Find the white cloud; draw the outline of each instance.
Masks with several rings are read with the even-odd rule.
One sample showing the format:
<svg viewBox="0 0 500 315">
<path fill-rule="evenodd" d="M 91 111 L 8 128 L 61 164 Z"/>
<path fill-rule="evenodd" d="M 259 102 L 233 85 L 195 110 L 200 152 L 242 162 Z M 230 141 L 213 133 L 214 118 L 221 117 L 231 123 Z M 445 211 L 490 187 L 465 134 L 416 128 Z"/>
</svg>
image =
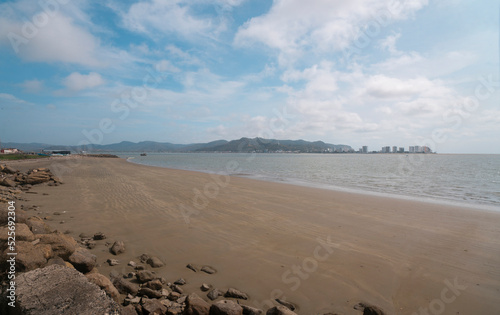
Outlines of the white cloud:
<svg viewBox="0 0 500 315">
<path fill-rule="evenodd" d="M 17 108 L 23 106 L 29 105 L 33 105 L 33 104 L 24 100 L 20 99 L 15 96 L 11 94 L 5 93 L 0 93 L 0 109 L 9 108 Z"/>
<path fill-rule="evenodd" d="M 35 79 L 31 80 L 28 80 L 24 81 L 21 85 L 27 93 L 37 93 L 41 91 L 42 90 L 44 85 L 43 81 Z"/>
<path fill-rule="evenodd" d="M 100 47 L 97 39 L 83 27 L 76 23 L 75 18 L 81 22 L 86 16 L 75 6 L 59 6 L 59 10 L 55 10 L 49 14 L 43 11 L 41 7 L 35 5 L 30 1 L 22 1 L 14 3 L 0 4 L 0 44 L 9 46 L 24 60 L 30 62 L 56 62 L 73 63 L 88 66 L 95 66 L 101 64 L 96 56 L 96 50 Z M 35 24 L 31 21 L 39 21 Z"/>
<path fill-rule="evenodd" d="M 81 74 L 77 72 L 73 72 L 67 77 L 63 80 L 63 84 L 71 91 L 78 91 L 91 88 L 102 85 L 106 82 L 104 80 L 99 73 L 91 72 L 87 75 Z"/>
<path fill-rule="evenodd" d="M 401 54 L 401 52 L 397 50 L 396 45 L 397 40 L 401 37 L 401 33 L 395 33 L 397 34 L 390 35 L 385 38 L 386 39 L 381 40 L 379 45 L 382 49 L 386 50 L 393 55 L 397 55 Z"/>
<path fill-rule="evenodd" d="M 280 64 L 287 64 L 297 59 L 306 51 L 323 52 L 339 51 L 346 48 L 361 35 L 363 30 L 370 22 L 385 23 L 406 18 L 427 4 L 427 0 L 419 0 L 399 2 L 388 0 L 353 0 L 349 1 L 337 0 L 326 1 L 320 0 L 305 1 L 299 0 L 279 0 L 274 2 L 269 12 L 261 16 L 254 17 L 238 30 L 235 39 L 235 44 L 241 46 L 251 46 L 255 43 L 261 43 L 271 48 L 279 50 Z"/>
<path fill-rule="evenodd" d="M 161 32 L 178 34 L 185 37 L 207 34 L 216 27 L 211 19 L 194 16 L 190 11 L 189 5 L 180 0 L 162 1 L 156 0 L 134 3 L 123 16 L 123 22 L 126 27 L 133 31 L 150 34 L 148 35 L 153 36 Z M 152 30 L 155 33 L 151 34 Z"/>
<path fill-rule="evenodd" d="M 181 71 L 180 69 L 171 64 L 171 62 L 167 60 L 161 60 L 156 64 L 155 69 L 160 72 L 173 72 L 177 73 Z"/>
</svg>

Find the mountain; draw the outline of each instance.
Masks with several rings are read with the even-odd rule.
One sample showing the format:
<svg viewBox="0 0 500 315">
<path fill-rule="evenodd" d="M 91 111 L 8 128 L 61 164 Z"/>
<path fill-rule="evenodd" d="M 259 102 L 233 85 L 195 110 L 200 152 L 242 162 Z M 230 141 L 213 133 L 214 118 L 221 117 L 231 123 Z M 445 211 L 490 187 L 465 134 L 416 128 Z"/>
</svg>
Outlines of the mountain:
<svg viewBox="0 0 500 315">
<path fill-rule="evenodd" d="M 321 141 L 311 142 L 300 140 L 281 140 L 257 138 L 240 138 L 242 139 L 229 141 L 223 140 L 219 140 L 206 143 L 182 144 L 165 143 L 150 141 L 144 141 L 136 143 L 128 141 L 106 145 L 72 146 L 55 145 L 39 143 L 2 143 L 3 148 L 13 147 L 28 152 L 39 152 L 42 150 L 68 150 L 76 152 L 86 151 L 89 152 L 185 152 L 278 152 L 282 151 L 287 152 L 324 152 L 347 151 L 352 148 L 347 145 L 337 145 L 325 143 Z"/>
<path fill-rule="evenodd" d="M 319 153 L 321 152 L 347 151 L 351 149 L 351 147 L 346 145 L 340 145 L 328 144 L 321 141 L 311 142 L 303 140 L 281 140 L 257 138 L 242 138 L 240 139 L 231 141 L 227 143 L 207 148 L 196 150 L 199 151 L 208 151 L 212 152 L 216 151 L 223 152 L 276 152 L 280 151 L 289 152 L 302 152 Z"/>
</svg>

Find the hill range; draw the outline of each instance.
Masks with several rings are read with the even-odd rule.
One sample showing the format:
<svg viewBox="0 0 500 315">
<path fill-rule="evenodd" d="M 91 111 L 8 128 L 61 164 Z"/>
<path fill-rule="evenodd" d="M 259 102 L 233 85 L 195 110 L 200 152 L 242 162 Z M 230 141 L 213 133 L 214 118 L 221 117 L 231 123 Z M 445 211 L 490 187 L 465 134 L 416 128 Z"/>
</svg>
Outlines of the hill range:
<svg viewBox="0 0 500 315">
<path fill-rule="evenodd" d="M 15 148 L 27 152 L 35 152 L 57 150 L 64 150 L 76 152 L 86 151 L 89 152 L 240 152 L 244 153 L 253 152 L 287 152 L 308 153 L 339 152 L 348 151 L 352 149 L 349 145 L 338 145 L 326 143 L 322 141 L 317 141 L 313 142 L 302 140 L 283 140 L 256 138 L 241 138 L 241 139 L 229 141 L 225 140 L 219 140 L 206 143 L 180 144 L 176 144 L 165 142 L 144 141 L 136 143 L 128 141 L 123 141 L 118 143 L 103 145 L 98 144 L 81 146 L 73 146 L 55 145 L 39 143 L 14 143 L 12 142 L 2 143 L 2 148 Z"/>
</svg>

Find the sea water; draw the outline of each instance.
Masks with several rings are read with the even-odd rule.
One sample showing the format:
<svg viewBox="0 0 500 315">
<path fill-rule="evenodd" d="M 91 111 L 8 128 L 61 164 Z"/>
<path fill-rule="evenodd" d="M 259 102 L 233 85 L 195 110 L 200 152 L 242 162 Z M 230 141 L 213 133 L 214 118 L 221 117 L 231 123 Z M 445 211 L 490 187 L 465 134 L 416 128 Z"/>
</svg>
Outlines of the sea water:
<svg viewBox="0 0 500 315">
<path fill-rule="evenodd" d="M 141 156 L 137 153 L 115 153 L 133 163 L 170 168 L 243 176 L 257 179 L 338 190 L 357 192 L 435 202 L 442 202 L 488 209 L 500 210 L 500 155 L 421 154 L 288 154 L 224 153 L 149 153 L 145 156 Z"/>
</svg>

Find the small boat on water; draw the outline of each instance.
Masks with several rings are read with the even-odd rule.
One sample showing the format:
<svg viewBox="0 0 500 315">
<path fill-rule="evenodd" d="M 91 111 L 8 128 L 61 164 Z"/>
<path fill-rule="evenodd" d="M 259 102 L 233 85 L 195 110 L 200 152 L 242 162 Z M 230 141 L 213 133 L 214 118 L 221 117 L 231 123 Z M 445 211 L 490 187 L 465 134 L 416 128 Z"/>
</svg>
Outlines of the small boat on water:
<svg viewBox="0 0 500 315">
<path fill-rule="evenodd" d="M 145 153 L 141 153 L 140 156 L 147 156 L 147 154 Z"/>
</svg>

